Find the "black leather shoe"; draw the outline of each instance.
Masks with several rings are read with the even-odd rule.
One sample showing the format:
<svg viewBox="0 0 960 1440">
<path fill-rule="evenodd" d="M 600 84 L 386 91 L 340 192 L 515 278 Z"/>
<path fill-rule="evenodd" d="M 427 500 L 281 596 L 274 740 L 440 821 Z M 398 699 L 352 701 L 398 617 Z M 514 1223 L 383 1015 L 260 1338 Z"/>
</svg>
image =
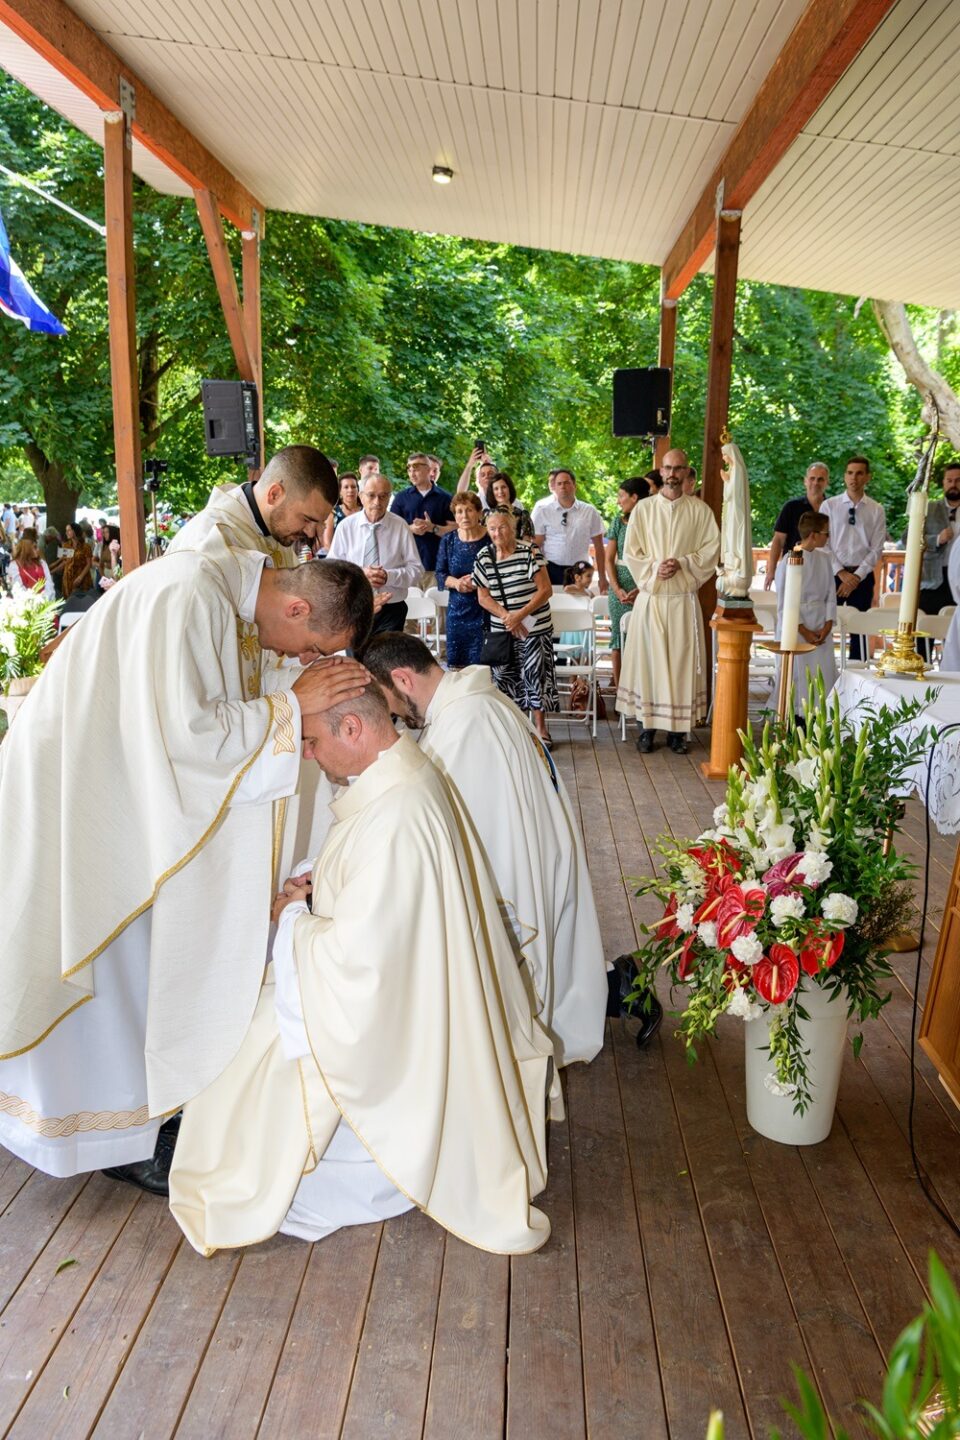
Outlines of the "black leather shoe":
<svg viewBox="0 0 960 1440">
<path fill-rule="evenodd" d="M 607 1017 L 617 1017 L 621 1015 L 629 1015 L 631 1011 L 627 1004 L 627 997 L 633 988 L 637 973 L 635 962 L 631 954 L 625 954 L 617 957 L 613 962 L 613 969 L 607 972 L 608 990 L 608 999 L 606 1013 Z"/>
<path fill-rule="evenodd" d="M 636 743 L 637 750 L 643 754 L 651 753 L 655 747 L 654 740 L 655 732 L 651 730 L 641 730 Z"/>
<path fill-rule="evenodd" d="M 683 755 L 688 753 L 688 746 L 686 738 L 682 733 L 671 733 L 668 738 L 668 746 L 676 754 Z"/>
<path fill-rule="evenodd" d="M 649 1043 L 659 1030 L 663 1017 L 662 1005 L 653 993 L 647 989 L 634 1001 L 632 1014 L 641 1022 L 636 1038 L 637 1048 L 642 1049 Z"/>
<path fill-rule="evenodd" d="M 154 1155 L 142 1161 L 106 1169 L 102 1173 L 109 1177 L 134 1186 L 151 1194 L 166 1197 L 169 1193 L 168 1181 L 181 1117 L 176 1115 L 162 1125 L 158 1134 Z"/>
</svg>

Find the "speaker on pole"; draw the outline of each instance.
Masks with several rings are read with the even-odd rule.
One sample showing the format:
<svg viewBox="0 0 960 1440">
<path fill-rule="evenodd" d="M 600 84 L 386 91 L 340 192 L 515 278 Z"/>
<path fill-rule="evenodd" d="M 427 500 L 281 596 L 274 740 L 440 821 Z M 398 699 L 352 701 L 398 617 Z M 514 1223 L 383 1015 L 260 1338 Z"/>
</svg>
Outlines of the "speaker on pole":
<svg viewBox="0 0 960 1440">
<path fill-rule="evenodd" d="M 260 464 L 260 442 L 257 388 L 255 383 L 246 381 L 203 380 L 201 386 L 206 450 L 209 456 L 241 456 L 255 466 Z"/>
<path fill-rule="evenodd" d="M 617 437 L 655 437 L 668 435 L 670 430 L 671 386 L 671 369 L 667 367 L 619 368 L 613 373 L 613 435 Z"/>
</svg>

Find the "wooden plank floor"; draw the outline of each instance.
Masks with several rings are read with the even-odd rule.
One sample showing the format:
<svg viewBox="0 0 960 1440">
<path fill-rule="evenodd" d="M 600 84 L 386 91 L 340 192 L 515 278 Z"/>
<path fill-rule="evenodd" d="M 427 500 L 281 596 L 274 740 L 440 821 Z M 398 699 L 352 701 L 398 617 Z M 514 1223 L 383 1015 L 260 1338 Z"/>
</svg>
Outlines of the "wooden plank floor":
<svg viewBox="0 0 960 1440">
<path fill-rule="evenodd" d="M 635 1049 L 633 1022 L 612 1022 L 601 1057 L 566 1073 L 568 1119 L 550 1132 L 550 1183 L 541 1203 L 554 1225 L 550 1244 L 533 1257 L 513 1261 L 473 1251 L 418 1214 L 338 1234 L 315 1248 L 281 1237 L 249 1251 L 202 1260 L 184 1244 L 163 1203 L 95 1176 L 55 1182 L 0 1152 L 0 1435 L 124 1440 L 380 1438 L 440 1440 L 699 1440 L 712 1406 L 724 1409 L 730 1440 L 759 1440 L 783 1420 L 779 1397 L 792 1392 L 791 1363 L 810 1371 L 838 1421 L 860 1436 L 857 1396 L 878 1396 L 884 1353 L 923 1299 L 927 1253 L 932 1246 L 960 1276 L 960 1246 L 927 1203 L 913 1176 L 907 1140 L 908 1063 L 915 956 L 898 957 L 892 1001 L 868 1033 L 859 1064 L 849 1056 L 830 1140 L 807 1151 L 776 1146 L 750 1132 L 744 1116 L 742 1026 L 731 1021 L 692 1069 L 666 1026 L 647 1052 Z M 609 957 L 633 948 L 652 903 L 636 901 L 628 877 L 649 873 L 657 834 L 691 836 L 709 822 L 721 789 L 700 779 L 701 744 L 680 758 L 661 749 L 644 759 L 607 724 L 596 741 L 556 724 L 556 758 L 580 810 Z M 959 1115 L 921 1055 L 915 1120 L 919 1152 L 942 1204 L 960 1218 Z M 934 835 L 925 990 L 955 844 Z M 923 815 L 912 804 L 904 846 L 922 857 Z"/>
</svg>

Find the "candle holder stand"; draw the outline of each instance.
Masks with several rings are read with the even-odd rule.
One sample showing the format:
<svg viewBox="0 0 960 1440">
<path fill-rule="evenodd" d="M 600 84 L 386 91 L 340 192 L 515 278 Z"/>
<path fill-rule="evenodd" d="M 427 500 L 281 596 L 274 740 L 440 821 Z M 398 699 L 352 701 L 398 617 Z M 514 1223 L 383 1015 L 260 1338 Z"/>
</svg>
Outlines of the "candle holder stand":
<svg viewBox="0 0 960 1440">
<path fill-rule="evenodd" d="M 795 656 L 809 653 L 817 647 L 807 642 L 799 641 L 791 649 L 783 649 L 779 641 L 764 641 L 761 647 L 781 657 L 776 707 L 778 719 L 782 724 L 786 724 L 789 699 L 793 686 L 793 673 Z"/>
<path fill-rule="evenodd" d="M 888 645 L 874 663 L 875 672 L 881 676 L 900 676 L 921 681 L 927 675 L 927 662 L 919 653 L 916 647 L 916 639 L 922 637 L 926 638 L 927 632 L 917 631 L 912 623 L 900 622 L 896 630 L 882 631 L 883 635 L 892 637 L 892 644 Z"/>
</svg>

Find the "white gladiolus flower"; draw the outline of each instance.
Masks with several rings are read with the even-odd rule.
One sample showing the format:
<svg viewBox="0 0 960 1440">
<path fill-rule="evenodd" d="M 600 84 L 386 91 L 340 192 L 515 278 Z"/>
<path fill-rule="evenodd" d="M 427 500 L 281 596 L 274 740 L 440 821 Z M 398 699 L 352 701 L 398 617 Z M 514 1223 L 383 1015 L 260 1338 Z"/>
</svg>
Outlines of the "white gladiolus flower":
<svg viewBox="0 0 960 1440">
<path fill-rule="evenodd" d="M 749 998 L 744 987 L 736 986 L 732 991 L 729 1003 L 727 1008 L 729 1013 L 747 1022 L 754 1020 L 762 1014 L 762 1006 Z"/>
<path fill-rule="evenodd" d="M 675 922 L 682 933 L 689 933 L 693 928 L 693 923 L 694 905 L 685 903 L 678 906 L 675 916 Z"/>
<path fill-rule="evenodd" d="M 826 920 L 843 925 L 850 925 L 856 921 L 858 913 L 858 904 L 855 899 L 841 892 L 837 892 L 824 898 L 822 909 L 822 914 Z"/>
<path fill-rule="evenodd" d="M 803 898 L 798 895 L 782 895 L 774 897 L 770 903 L 772 923 L 775 927 L 780 928 L 791 919 L 801 918 L 804 913 L 804 905 Z"/>
<path fill-rule="evenodd" d="M 728 811 L 726 804 L 721 804 L 714 808 L 713 817 L 714 825 L 718 827 L 727 826 L 729 819 Z"/>
<path fill-rule="evenodd" d="M 786 765 L 786 773 L 799 785 L 804 789 L 815 790 L 819 784 L 819 765 L 817 760 L 812 758 L 804 758 Z"/>
<path fill-rule="evenodd" d="M 763 953 L 763 948 L 761 943 L 754 932 L 749 932 L 734 939 L 730 948 L 732 953 L 737 960 L 744 964 L 752 965 L 759 961 Z"/>
<path fill-rule="evenodd" d="M 807 849 L 798 864 L 798 869 L 809 885 L 817 885 L 828 878 L 833 868 L 832 861 L 821 851 Z"/>
<path fill-rule="evenodd" d="M 709 921 L 704 921 L 699 924 L 697 928 L 697 933 L 701 941 L 710 948 L 715 948 L 717 944 L 717 927 L 715 922 Z"/>
</svg>

